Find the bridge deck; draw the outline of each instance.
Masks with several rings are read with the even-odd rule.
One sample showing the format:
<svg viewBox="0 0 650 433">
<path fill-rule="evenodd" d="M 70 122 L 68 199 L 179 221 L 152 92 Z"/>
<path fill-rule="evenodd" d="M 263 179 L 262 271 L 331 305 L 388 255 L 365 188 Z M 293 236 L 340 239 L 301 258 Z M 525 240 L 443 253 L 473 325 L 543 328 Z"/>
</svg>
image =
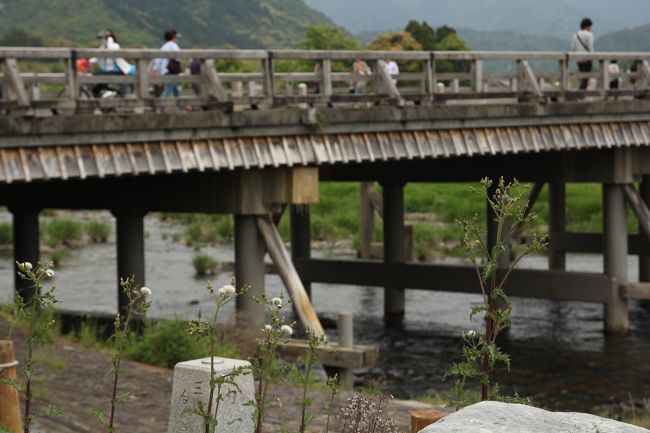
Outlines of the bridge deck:
<svg viewBox="0 0 650 433">
<path fill-rule="evenodd" d="M 40 180 L 61 180 L 228 170 L 358 163 L 435 159 L 484 155 L 501 155 L 571 150 L 604 149 L 650 146 L 650 121 L 600 123 L 600 122 L 553 125 L 431 130 L 292 135 L 234 138 L 154 141 L 56 146 L 37 146 L 0 149 L 0 182 L 28 182 Z"/>
</svg>

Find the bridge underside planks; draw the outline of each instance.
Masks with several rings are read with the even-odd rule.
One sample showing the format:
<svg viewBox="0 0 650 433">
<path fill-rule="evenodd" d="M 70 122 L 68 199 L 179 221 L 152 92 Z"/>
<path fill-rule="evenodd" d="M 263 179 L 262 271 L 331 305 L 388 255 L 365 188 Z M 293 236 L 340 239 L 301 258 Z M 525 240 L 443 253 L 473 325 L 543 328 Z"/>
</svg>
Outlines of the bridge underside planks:
<svg viewBox="0 0 650 433">
<path fill-rule="evenodd" d="M 295 259 L 295 265 L 301 277 L 306 281 L 334 284 L 346 284 L 381 287 L 388 286 L 397 286 L 415 289 L 480 294 L 475 269 L 469 266 L 405 263 L 385 263 L 377 261 L 366 260 Z M 532 297 L 558 300 L 581 301 L 603 303 L 608 301 L 613 285 L 611 278 L 601 274 L 543 270 L 515 269 L 511 274 L 507 283 L 507 291 L 513 296 Z"/>
<path fill-rule="evenodd" d="M 650 147 L 650 121 L 634 121 L 632 122 L 585 123 L 570 125 L 554 125 L 383 132 L 363 132 L 343 134 L 323 134 L 230 138 L 98 144 L 91 143 L 61 146 L 37 146 L 0 149 L 0 181 L 5 183 L 132 176 L 211 171 L 226 171 L 301 166 L 351 166 L 359 164 L 405 161 L 416 161 L 523 154 L 546 154 L 558 151 L 568 152 L 625 148 Z"/>
</svg>

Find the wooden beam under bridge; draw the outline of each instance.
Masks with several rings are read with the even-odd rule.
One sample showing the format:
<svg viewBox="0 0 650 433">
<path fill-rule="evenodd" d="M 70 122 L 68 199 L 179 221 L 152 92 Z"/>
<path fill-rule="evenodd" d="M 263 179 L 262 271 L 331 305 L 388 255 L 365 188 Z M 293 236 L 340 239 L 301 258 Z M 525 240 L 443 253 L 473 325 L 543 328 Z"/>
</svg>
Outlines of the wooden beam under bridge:
<svg viewBox="0 0 650 433">
<path fill-rule="evenodd" d="M 551 235 L 551 239 L 554 249 L 560 251 L 578 253 L 588 253 L 603 254 L 604 239 L 602 233 L 584 232 L 556 232 Z M 628 234 L 628 254 L 635 255 L 650 255 L 650 243 L 644 235 L 638 234 Z"/>
<path fill-rule="evenodd" d="M 413 289 L 468 293 L 480 293 L 475 270 L 471 266 L 409 263 L 386 263 L 378 261 L 364 260 L 295 259 L 294 264 L 302 279 L 312 282 L 383 287 L 388 286 L 398 286 Z M 521 269 L 514 269 L 510 276 L 506 288 L 512 296 L 531 297 L 558 300 L 566 300 L 605 303 L 609 300 L 613 281 L 604 274 L 557 271 Z"/>
</svg>

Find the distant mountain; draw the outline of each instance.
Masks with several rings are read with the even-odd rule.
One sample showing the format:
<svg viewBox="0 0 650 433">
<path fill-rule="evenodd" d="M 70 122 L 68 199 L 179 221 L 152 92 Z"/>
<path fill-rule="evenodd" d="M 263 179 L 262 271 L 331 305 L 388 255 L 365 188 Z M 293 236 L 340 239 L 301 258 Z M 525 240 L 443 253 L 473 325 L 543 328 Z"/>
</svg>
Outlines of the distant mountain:
<svg viewBox="0 0 650 433">
<path fill-rule="evenodd" d="M 598 51 L 617 51 L 650 52 L 650 23 L 645 25 L 612 33 L 596 39 L 595 46 Z"/>
<path fill-rule="evenodd" d="M 646 23 L 650 16 L 650 0 L 619 0 L 615 2 L 607 0 L 411 0 L 306 0 L 311 7 L 322 11 L 332 18 L 336 23 L 344 26 L 352 33 L 356 34 L 366 31 L 386 30 L 404 27 L 410 19 L 425 20 L 431 25 L 436 26 L 446 24 L 454 27 L 470 29 L 477 31 L 503 31 L 557 38 L 565 40 L 576 30 L 582 17 L 589 16 L 595 22 L 594 31 L 599 35 Z"/>
<path fill-rule="evenodd" d="M 241 48 L 290 47 L 304 35 L 310 25 L 332 23 L 325 15 L 310 8 L 301 0 L 4 0 L 0 0 L 0 34 L 17 27 L 44 39 L 46 43 L 58 39 L 60 43 L 71 42 L 76 44 L 97 45 L 95 35 L 104 28 L 113 28 L 122 45 L 141 45 L 156 47 L 162 44 L 162 34 L 165 28 L 174 27 L 183 35 L 179 40 L 180 47 L 214 47 L 230 44 Z"/>
</svg>

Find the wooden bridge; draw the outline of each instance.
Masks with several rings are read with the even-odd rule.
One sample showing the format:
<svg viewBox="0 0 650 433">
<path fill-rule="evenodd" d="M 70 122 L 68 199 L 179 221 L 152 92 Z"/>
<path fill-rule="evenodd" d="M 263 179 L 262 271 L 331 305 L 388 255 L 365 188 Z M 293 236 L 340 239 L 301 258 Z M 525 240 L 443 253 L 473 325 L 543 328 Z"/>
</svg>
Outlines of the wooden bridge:
<svg viewBox="0 0 650 433">
<path fill-rule="evenodd" d="M 650 299 L 650 285 L 627 282 L 627 253 L 640 255 L 640 280 L 650 282 L 650 99 L 650 53 L 421 52 L 246 50 L 187 50 L 171 53 L 149 50 L 1 48 L 3 98 L 0 102 L 0 202 L 14 214 L 14 255 L 19 262 L 39 258 L 38 215 L 42 208 L 110 209 L 117 218 L 118 276 L 134 275 L 144 284 L 144 214 L 154 211 L 227 213 L 235 215 L 236 279 L 253 285 L 258 292 L 264 289 L 264 253 L 269 248 L 275 260 L 295 269 L 307 290 L 311 282 L 385 286 L 385 313 L 404 315 L 404 289 L 477 292 L 473 270 L 464 266 L 407 263 L 404 252 L 404 185 L 409 182 L 474 182 L 484 176 L 514 178 L 535 184 L 537 194 L 544 183 L 550 185 L 550 233 L 549 270 L 516 270 L 508 287 L 513 295 L 603 303 L 605 328 L 613 332 L 627 331 L 627 299 Z M 318 200 L 318 181 L 379 182 L 383 188 L 384 260 L 331 260 L 310 258 L 309 205 Z M 575 233 L 565 230 L 565 185 L 570 182 L 603 183 L 604 233 Z M 121 58 L 137 66 L 135 75 L 104 75 L 77 71 L 78 58 Z M 147 67 L 154 58 L 172 56 L 185 62 L 199 58 L 201 73 L 151 77 Z M 566 252 L 603 253 L 605 273 L 565 272 Z M 291 216 L 291 261 L 268 225 L 268 215 L 280 215 L 288 205 Z M 152 85 L 179 83 L 185 88 L 179 98 L 157 98 L 151 91 Z M 362 77 L 349 72 L 352 61 L 359 57 L 369 63 L 373 73 Z M 639 219 L 640 234 L 627 234 L 626 201 Z M 93 85 L 123 86 L 118 96 L 95 97 Z M 253 323 L 262 321 L 259 306 L 243 301 L 239 306 Z M 575 72 L 574 61 L 591 59 L 598 66 L 590 73 Z M 398 62 L 403 73 L 391 77 L 384 64 L 390 59 Z M 350 94 L 350 81 L 366 81 L 364 94 Z M 608 66 L 613 59 L 627 72 L 611 74 Z M 16 289 L 29 296 L 29 291 L 17 276 Z M 494 225 L 488 216 L 488 238 L 494 241 Z M 579 80 L 590 80 L 586 90 L 578 89 Z M 290 272 L 282 277 L 290 284 L 296 283 Z"/>
</svg>

